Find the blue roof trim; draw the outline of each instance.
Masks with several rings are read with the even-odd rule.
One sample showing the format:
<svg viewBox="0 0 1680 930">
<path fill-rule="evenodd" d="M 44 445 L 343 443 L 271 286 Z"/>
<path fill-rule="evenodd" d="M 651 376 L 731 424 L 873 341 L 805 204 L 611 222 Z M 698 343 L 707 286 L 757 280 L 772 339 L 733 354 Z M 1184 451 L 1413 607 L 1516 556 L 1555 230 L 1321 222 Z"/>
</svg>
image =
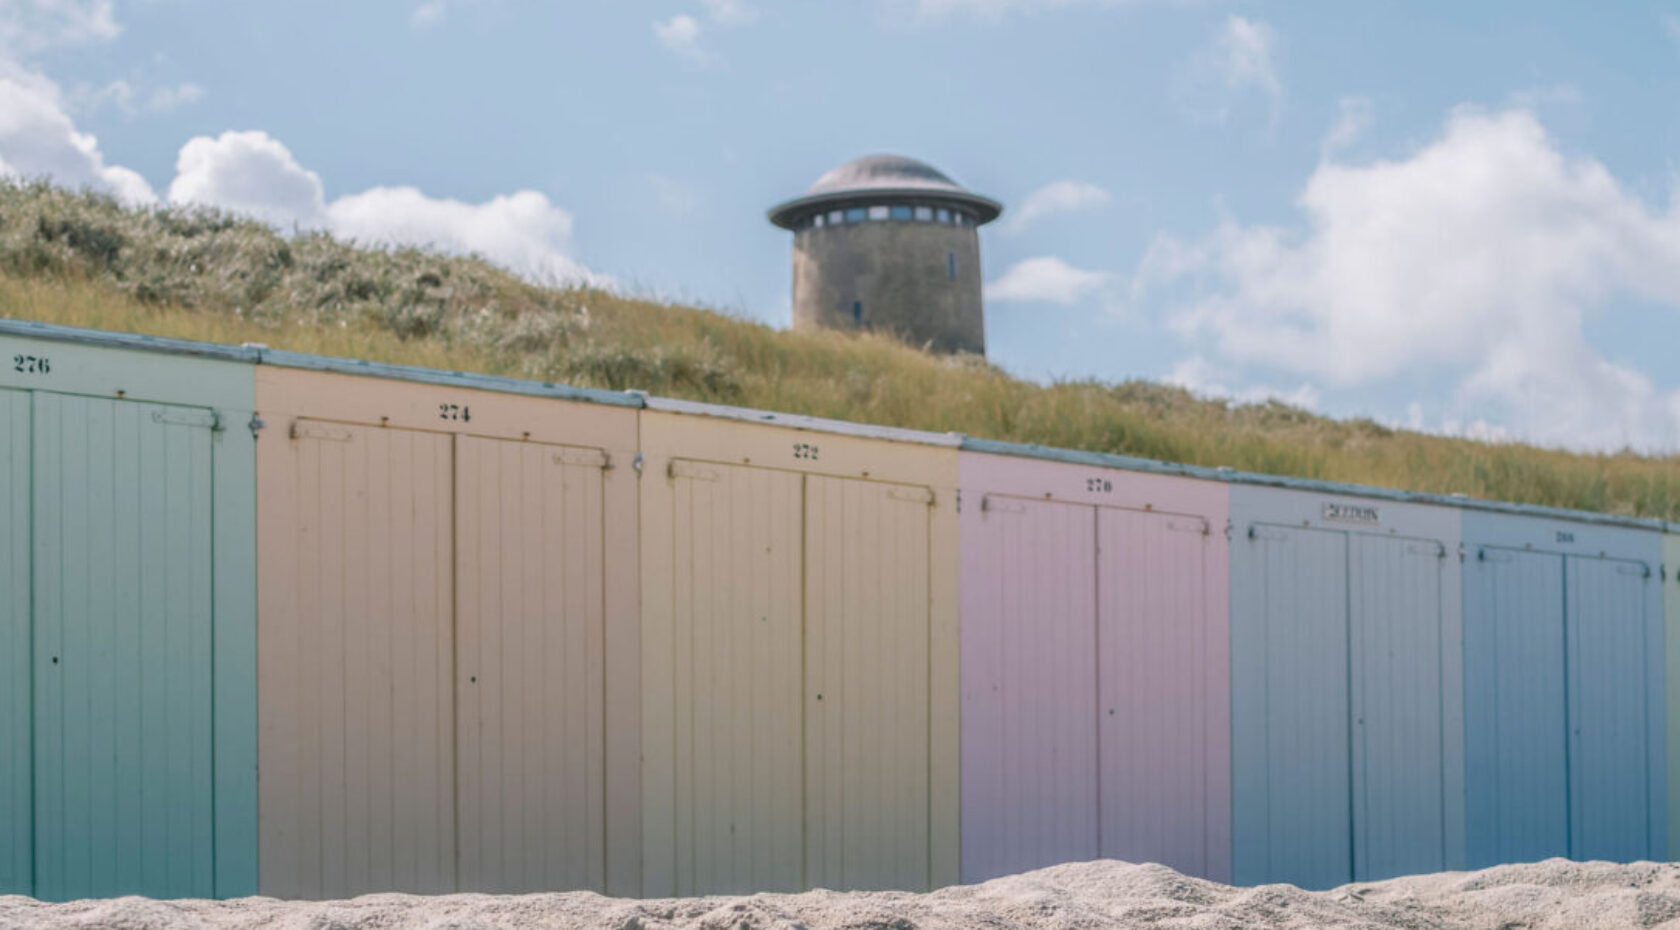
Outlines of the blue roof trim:
<svg viewBox="0 0 1680 930">
<path fill-rule="evenodd" d="M 1370 486 L 1240 471 L 1233 469 L 1177 464 L 1117 454 L 1077 451 L 1044 446 L 965 437 L 961 448 L 966 451 L 1044 459 L 1082 465 L 1156 474 L 1171 475 L 1236 484 L 1263 486 L 1374 499 L 1569 521 L 1595 525 L 1616 526 L 1656 531 L 1680 531 L 1680 524 L 1669 524 L 1657 519 L 1631 517 L 1545 506 L 1492 501 L 1458 495 L 1413 492 Z"/>
<path fill-rule="evenodd" d="M 259 363 L 291 368 L 426 383 L 436 385 L 586 402 L 639 409 L 645 406 L 642 396 L 634 393 L 575 387 L 559 384 L 360 360 L 344 359 L 261 348 Z"/>
<path fill-rule="evenodd" d="M 174 339 L 147 335 L 101 331 L 22 320 L 0 320 L 0 334 L 99 347 L 131 349 L 255 364 L 258 360 L 259 349 Z"/>
</svg>

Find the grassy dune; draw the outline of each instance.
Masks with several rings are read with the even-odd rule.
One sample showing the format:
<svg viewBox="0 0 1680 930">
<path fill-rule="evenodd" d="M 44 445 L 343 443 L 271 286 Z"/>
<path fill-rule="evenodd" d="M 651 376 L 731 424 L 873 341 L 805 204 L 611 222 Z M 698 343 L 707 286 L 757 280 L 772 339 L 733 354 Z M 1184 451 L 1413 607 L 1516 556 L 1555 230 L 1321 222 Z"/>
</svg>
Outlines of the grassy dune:
<svg viewBox="0 0 1680 930">
<path fill-rule="evenodd" d="M 979 360 L 938 358 L 871 335 L 784 332 L 723 313 L 582 288 L 534 286 L 480 261 L 415 250 L 367 249 L 314 233 L 284 237 L 259 224 L 205 211 L 129 210 L 101 197 L 34 185 L 0 185 L 0 317 L 227 343 L 262 342 L 275 348 L 652 393 L 859 421 L 1305 477 L 1680 520 L 1680 457 L 1575 454 L 1517 444 L 1489 444 L 1391 429 L 1367 420 L 1335 421 L 1278 403 L 1238 404 L 1195 397 L 1180 389 L 1146 382 L 1068 381 L 1047 386 L 1017 379 Z"/>
</svg>

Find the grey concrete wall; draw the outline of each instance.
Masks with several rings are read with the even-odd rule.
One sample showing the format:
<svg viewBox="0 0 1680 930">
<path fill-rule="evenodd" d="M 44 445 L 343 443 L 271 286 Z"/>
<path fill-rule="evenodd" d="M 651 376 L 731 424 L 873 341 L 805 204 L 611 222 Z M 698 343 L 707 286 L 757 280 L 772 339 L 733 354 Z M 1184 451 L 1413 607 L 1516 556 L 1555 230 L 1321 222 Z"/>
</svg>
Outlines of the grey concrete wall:
<svg viewBox="0 0 1680 930">
<path fill-rule="evenodd" d="M 976 228 L 890 220 L 807 229 L 796 233 L 794 251 L 794 328 L 866 329 L 892 334 L 911 344 L 946 353 L 962 351 L 983 354 L 985 349 L 979 245 Z M 956 279 L 948 277 L 948 256 L 955 255 Z M 854 320 L 854 302 L 862 302 L 861 320 Z"/>
</svg>

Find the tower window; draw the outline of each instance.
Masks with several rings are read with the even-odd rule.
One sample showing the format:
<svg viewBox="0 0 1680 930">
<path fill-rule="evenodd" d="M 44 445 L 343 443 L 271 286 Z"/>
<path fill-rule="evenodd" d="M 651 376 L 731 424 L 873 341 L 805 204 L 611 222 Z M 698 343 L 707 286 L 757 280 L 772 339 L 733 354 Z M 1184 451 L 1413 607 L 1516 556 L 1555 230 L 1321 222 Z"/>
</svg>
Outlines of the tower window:
<svg viewBox="0 0 1680 930">
<path fill-rule="evenodd" d="M 867 209 L 860 207 L 848 208 L 845 212 L 845 220 L 847 223 L 864 222 L 867 218 Z"/>
<path fill-rule="evenodd" d="M 937 222 L 944 224 L 950 224 L 952 218 L 951 211 L 945 208 L 939 208 L 937 211 Z"/>
<path fill-rule="evenodd" d="M 925 206 L 918 206 L 914 208 L 914 219 L 921 222 L 931 222 L 933 219 L 933 211 L 931 207 Z"/>
<path fill-rule="evenodd" d="M 891 206 L 891 219 L 898 221 L 908 221 L 912 220 L 913 214 L 912 207 L 905 205 Z"/>
<path fill-rule="evenodd" d="M 868 207 L 868 219 L 877 221 L 880 220 L 885 220 L 889 218 L 889 207 L 882 205 Z"/>
<path fill-rule="evenodd" d="M 861 327 L 862 319 L 863 305 L 861 301 L 854 301 L 852 305 L 852 314 L 854 325 Z"/>
<path fill-rule="evenodd" d="M 827 221 L 829 225 L 840 225 L 845 222 L 845 217 L 843 211 L 837 210 L 828 212 Z"/>
<path fill-rule="evenodd" d="M 825 217 L 821 214 L 817 214 L 813 220 L 813 225 L 817 228 L 822 228 L 825 224 Z"/>
<path fill-rule="evenodd" d="M 956 269 L 956 258 L 954 252 L 950 252 L 947 256 L 947 272 L 948 280 L 955 281 L 957 276 Z"/>
</svg>

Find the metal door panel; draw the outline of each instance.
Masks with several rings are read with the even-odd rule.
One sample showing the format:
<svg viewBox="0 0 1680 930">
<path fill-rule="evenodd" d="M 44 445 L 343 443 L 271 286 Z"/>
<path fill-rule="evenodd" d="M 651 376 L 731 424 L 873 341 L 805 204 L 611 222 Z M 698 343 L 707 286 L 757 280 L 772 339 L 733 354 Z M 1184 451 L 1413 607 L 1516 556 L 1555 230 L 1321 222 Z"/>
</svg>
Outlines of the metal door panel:
<svg viewBox="0 0 1680 930">
<path fill-rule="evenodd" d="M 964 541 L 967 563 L 963 618 L 963 881 L 971 882 L 1099 856 L 1097 726 L 1096 520 L 1093 506 L 988 496 Z"/>
<path fill-rule="evenodd" d="M 677 894 L 803 890 L 804 811 L 802 807 L 801 676 L 801 573 L 802 477 L 765 469 L 673 462 L 674 505 L 673 576 L 674 655 L 675 869 Z"/>
<path fill-rule="evenodd" d="M 36 895 L 51 899 L 141 893 L 155 898 L 214 895 L 212 755 L 211 423 L 206 410 L 40 393 L 34 396 L 34 630 Z"/>
<path fill-rule="evenodd" d="M 925 489 L 811 475 L 806 477 L 806 781 L 806 880 L 812 887 L 923 890 L 930 884 L 930 666 L 929 544 L 931 496 Z"/>
<path fill-rule="evenodd" d="M 513 893 L 605 888 L 603 459 L 599 453 L 540 444 L 462 436 L 456 439 L 457 660 L 460 886 L 477 892 Z"/>
<path fill-rule="evenodd" d="M 1465 683 L 1467 815 L 1469 868 L 1481 868 L 1501 863 L 1532 861 L 1569 854 L 1569 791 L 1567 777 L 1563 556 L 1486 547 L 1470 553 L 1466 562 Z"/>
<path fill-rule="evenodd" d="M 33 893 L 32 733 L 31 654 L 31 568 L 30 545 L 31 521 L 31 422 L 29 393 L 0 389 L 0 895 Z"/>
<path fill-rule="evenodd" d="M 1353 754 L 1355 879 L 1365 881 L 1444 870 L 1447 856 L 1442 662 L 1443 638 L 1442 580 L 1445 548 L 1438 542 L 1355 534 L 1350 539 Z"/>
<path fill-rule="evenodd" d="M 1204 571 L 1208 541 L 1206 524 L 1198 518 L 1103 508 L 1098 510 L 1098 632 L 1101 856 L 1135 862 L 1158 862 L 1192 875 L 1208 875 L 1213 842 L 1224 842 L 1225 827 L 1210 821 L 1209 806 L 1214 766 L 1229 764 L 1213 755 L 1215 712 L 1211 677 L 1225 671 L 1214 666 Z"/>
<path fill-rule="evenodd" d="M 1234 875 L 1238 884 L 1289 882 L 1305 888 L 1326 888 L 1352 881 L 1349 715 L 1347 540 L 1343 533 L 1256 524 L 1236 546 L 1245 546 L 1243 588 L 1232 596 L 1233 718 L 1233 813 Z"/>
<path fill-rule="evenodd" d="M 285 558 L 295 567 L 295 622 L 290 629 L 262 628 L 263 679 L 263 892 L 284 897 L 340 898 L 366 892 L 446 892 L 455 890 L 453 651 L 453 476 L 451 436 L 424 432 L 298 421 L 290 436 L 269 440 L 289 443 L 295 523 Z"/>
<path fill-rule="evenodd" d="M 1569 714 L 1570 856 L 1580 860 L 1633 861 L 1652 858 L 1652 803 L 1649 784 L 1651 746 L 1647 731 L 1654 683 L 1647 680 L 1645 658 L 1648 650 L 1646 600 L 1649 570 L 1641 563 L 1570 556 L 1566 560 Z"/>
</svg>

